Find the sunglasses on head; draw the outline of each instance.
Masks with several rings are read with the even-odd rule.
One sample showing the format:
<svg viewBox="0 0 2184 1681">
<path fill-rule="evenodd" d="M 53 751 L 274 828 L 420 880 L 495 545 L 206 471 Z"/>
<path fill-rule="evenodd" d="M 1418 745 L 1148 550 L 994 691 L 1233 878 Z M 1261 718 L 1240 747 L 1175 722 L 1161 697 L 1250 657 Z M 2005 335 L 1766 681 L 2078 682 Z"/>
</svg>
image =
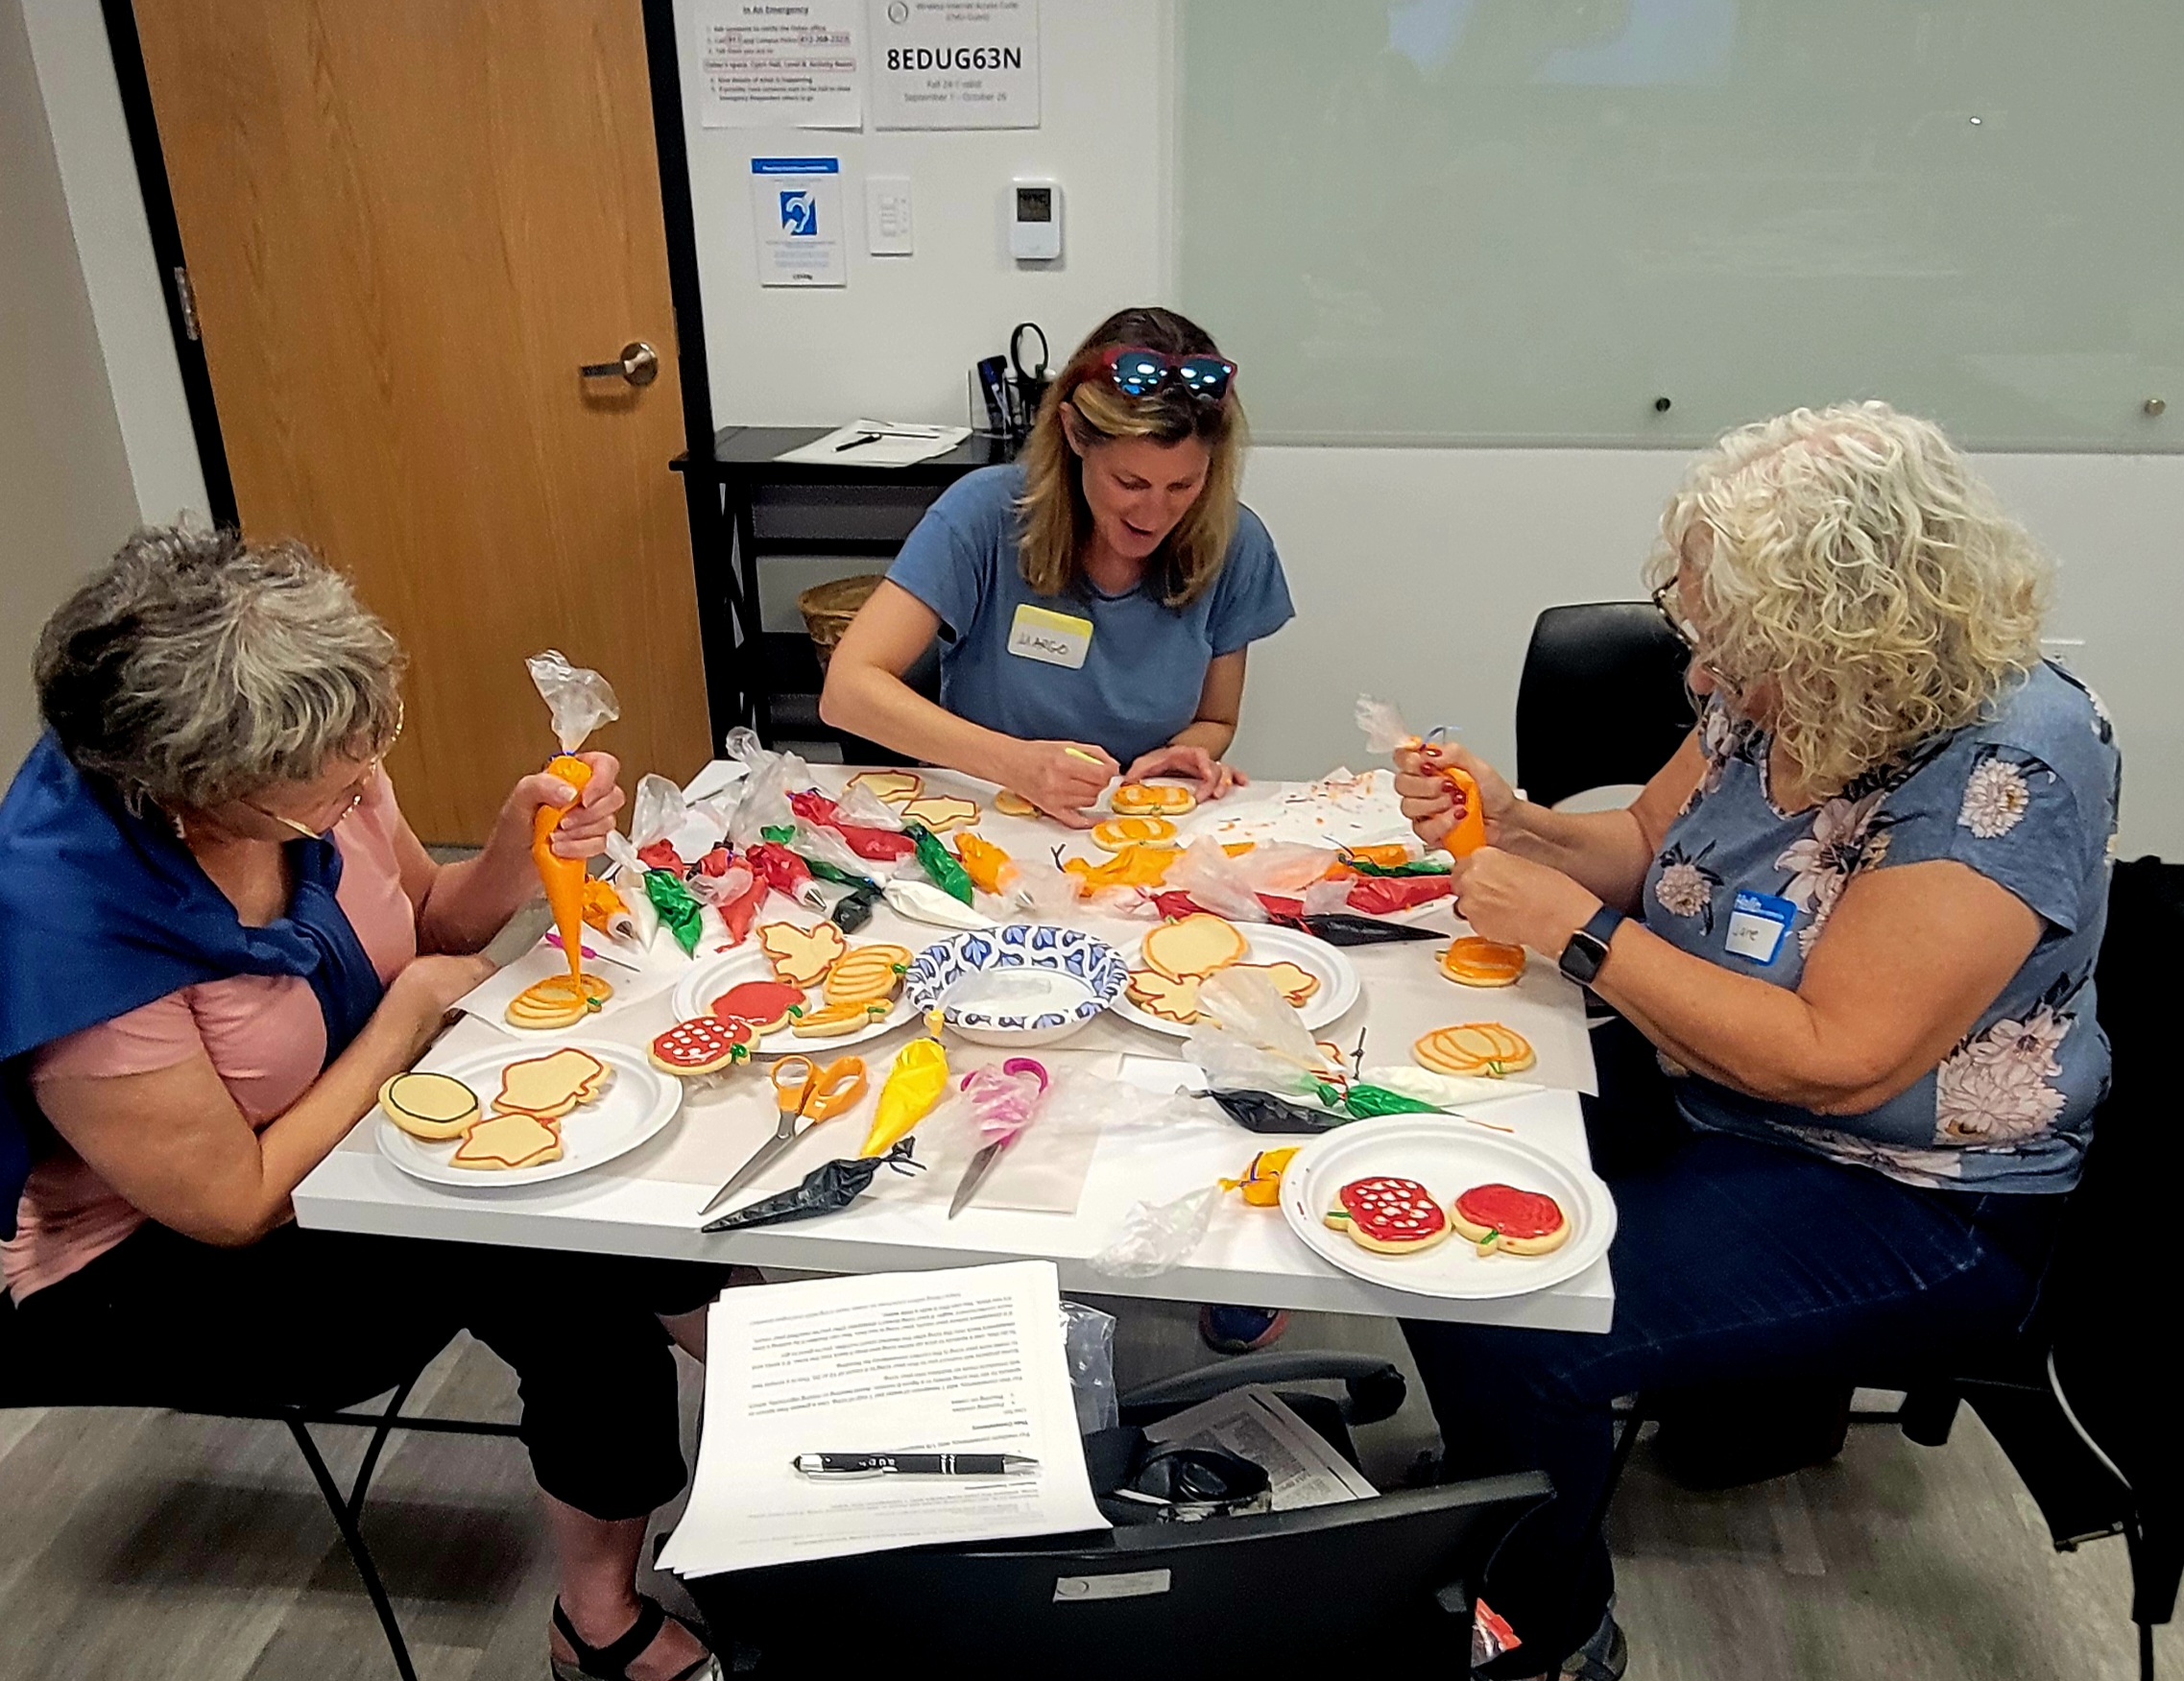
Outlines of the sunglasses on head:
<svg viewBox="0 0 2184 1681">
<path fill-rule="evenodd" d="M 1144 347 L 1113 347 L 1103 353 L 1099 367 L 1118 392 L 1133 398 L 1148 397 L 1172 382 L 1196 398 L 1217 403 L 1224 398 L 1236 372 L 1236 363 L 1211 353 L 1175 356 Z"/>
</svg>

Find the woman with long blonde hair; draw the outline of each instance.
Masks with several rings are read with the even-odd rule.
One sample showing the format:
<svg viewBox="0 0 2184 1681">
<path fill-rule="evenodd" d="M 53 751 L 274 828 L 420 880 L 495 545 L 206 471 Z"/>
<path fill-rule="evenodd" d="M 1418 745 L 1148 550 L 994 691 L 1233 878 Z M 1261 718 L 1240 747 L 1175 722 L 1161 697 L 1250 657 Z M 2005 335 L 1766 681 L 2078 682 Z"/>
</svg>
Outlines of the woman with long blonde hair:
<svg viewBox="0 0 2184 1681">
<path fill-rule="evenodd" d="M 1247 648 L 1294 616 L 1280 562 L 1263 523 L 1237 500 L 1246 433 L 1232 364 L 1199 326 L 1168 309 L 1145 306 L 1114 314 L 1080 345 L 1048 391 L 1020 462 L 970 473 L 936 500 L 834 652 L 820 708 L 827 722 L 916 758 L 999 782 L 1056 819 L 1079 828 L 1112 779 L 1180 774 L 1212 799 L 1242 779 L 1223 762 L 1239 718 Z M 916 694 L 902 675 L 941 636 L 941 703 Z"/>
<path fill-rule="evenodd" d="M 1485 1597 L 1523 1642 L 1485 1672 L 1607 1679 L 1621 1673 L 1623 1642 L 1607 1611 L 1613 1577 L 1596 1521 L 1612 1456 L 1611 1400 L 1631 1392 L 1740 1382 L 1836 1387 L 1917 1378 L 2006 1336 L 2029 1309 L 2062 1199 L 2076 1180 L 2110 1068 L 2094 997 L 2122 766 L 2109 723 L 2092 691 L 2040 654 L 2048 563 L 1936 426 L 1871 402 L 1788 414 L 1730 434 L 1697 461 L 1665 513 L 1650 573 L 1664 615 L 1689 647 L 1699 725 L 1628 810 L 1579 815 L 1536 807 L 1462 749 L 1404 755 L 1397 784 L 1422 839 L 1441 841 L 1462 799 L 1437 772 L 1446 761 L 1476 779 L 1490 844 L 1454 864 L 1459 911 L 1479 934 L 1537 950 L 1621 1014 L 1600 1035 L 1601 1100 L 1589 1115 L 1596 1156 L 1616 1189 L 1615 1326 L 1604 1337 L 1417 1323 L 1406 1328 L 1458 1475 L 1544 1467 L 1557 1498 L 1514 1533 L 1487 1576 Z M 1662 1147 L 1630 1161 L 1638 1129 L 1654 1130 Z"/>
</svg>

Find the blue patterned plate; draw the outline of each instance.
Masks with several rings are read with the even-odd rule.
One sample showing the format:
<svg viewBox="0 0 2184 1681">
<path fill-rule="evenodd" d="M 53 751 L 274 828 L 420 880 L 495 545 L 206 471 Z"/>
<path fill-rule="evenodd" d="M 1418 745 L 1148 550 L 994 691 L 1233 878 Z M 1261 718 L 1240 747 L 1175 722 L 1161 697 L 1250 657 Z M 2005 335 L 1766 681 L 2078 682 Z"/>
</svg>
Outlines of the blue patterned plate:
<svg viewBox="0 0 2184 1681">
<path fill-rule="evenodd" d="M 1071 1035 L 1116 1001 L 1127 981 L 1127 968 L 1119 952 L 1095 935 L 1060 925 L 1013 924 L 992 929 L 963 932 L 921 951 L 906 970 L 905 992 L 913 1010 L 921 1015 L 938 1006 L 948 1028 L 976 1043 L 1021 1046 L 1053 1043 Z"/>
</svg>

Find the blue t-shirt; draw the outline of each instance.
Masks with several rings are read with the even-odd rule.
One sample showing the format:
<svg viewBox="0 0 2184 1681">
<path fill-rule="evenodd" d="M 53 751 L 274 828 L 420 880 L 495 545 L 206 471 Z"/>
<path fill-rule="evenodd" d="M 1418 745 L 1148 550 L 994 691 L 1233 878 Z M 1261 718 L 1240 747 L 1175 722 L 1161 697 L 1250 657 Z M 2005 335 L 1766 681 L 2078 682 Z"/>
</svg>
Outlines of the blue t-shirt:
<svg viewBox="0 0 2184 1681">
<path fill-rule="evenodd" d="M 1812 809 L 1786 817 L 1773 807 L 1765 785 L 1769 737 L 1733 720 L 1715 697 L 1700 724 L 1705 774 L 1646 875 L 1642 901 L 1646 926 L 1674 944 L 1731 971 L 1794 989 L 1846 881 L 1862 871 L 1953 858 L 2004 887 L 2043 919 L 2042 935 L 2017 974 L 1938 1068 L 1875 1111 L 1836 1117 L 1753 1097 L 1672 1068 L 1680 1108 L 1696 1126 L 1789 1143 L 1915 1185 L 2031 1193 L 2068 1190 L 2077 1180 L 2095 1109 L 2109 1086 L 2110 1049 L 2095 1015 L 2094 971 L 2103 931 L 2122 763 L 2106 713 L 2091 691 L 2053 664 L 2042 664 L 1996 703 L 1986 720 L 1934 738 Z"/>
<path fill-rule="evenodd" d="M 1194 718 L 1209 662 L 1280 630 L 1295 613 L 1279 559 L 1264 525 L 1249 509 L 1239 507 L 1236 532 L 1215 580 L 1195 600 L 1177 610 L 1162 604 L 1155 583 L 1112 597 L 1088 588 L 1083 595 L 1040 596 L 1024 582 L 1019 562 L 1020 520 L 1015 506 L 1025 482 L 1021 466 L 1003 466 L 969 473 L 939 496 L 904 543 L 887 577 L 930 608 L 944 623 L 941 705 L 958 715 L 1018 738 L 1084 740 L 1100 745 L 1123 765 L 1166 743 Z M 1084 664 L 1074 669 L 1012 653 L 1008 646 L 1019 608 L 1027 605 L 1091 621 L 1093 629 Z"/>
</svg>

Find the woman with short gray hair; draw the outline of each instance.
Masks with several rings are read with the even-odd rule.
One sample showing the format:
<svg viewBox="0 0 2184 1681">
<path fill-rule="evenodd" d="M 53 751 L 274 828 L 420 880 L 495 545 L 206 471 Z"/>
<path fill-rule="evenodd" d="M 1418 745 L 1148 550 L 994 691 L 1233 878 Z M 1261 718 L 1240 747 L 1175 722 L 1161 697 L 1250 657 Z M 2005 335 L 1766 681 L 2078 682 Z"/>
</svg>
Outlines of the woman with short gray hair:
<svg viewBox="0 0 2184 1681">
<path fill-rule="evenodd" d="M 682 1487 L 675 1374 L 661 1311 L 694 1310 L 711 1282 L 625 1273 L 612 1261 L 300 1230 L 290 1195 L 429 1043 L 449 1006 L 492 972 L 478 950 L 536 891 L 529 841 L 538 809 L 564 810 L 553 845 L 567 857 L 599 853 L 624 798 L 614 758 L 595 753 L 584 791 L 540 773 L 516 784 L 480 853 L 436 865 L 403 819 L 381 761 L 401 730 L 400 648 L 339 576 L 300 544 L 247 545 L 234 533 L 143 531 L 57 611 L 41 633 L 34 668 L 45 730 L 0 805 L 0 1264 L 29 1359 L 84 1374 L 128 1371 L 161 1394 L 220 1404 L 350 1404 L 392 1387 L 467 1327 L 518 1370 L 524 1433 L 561 1555 L 552 1641 L 556 1675 L 657 1678 L 718 1673 L 701 1641 L 635 1592 L 635 1565 L 650 1514 Z"/>
</svg>

